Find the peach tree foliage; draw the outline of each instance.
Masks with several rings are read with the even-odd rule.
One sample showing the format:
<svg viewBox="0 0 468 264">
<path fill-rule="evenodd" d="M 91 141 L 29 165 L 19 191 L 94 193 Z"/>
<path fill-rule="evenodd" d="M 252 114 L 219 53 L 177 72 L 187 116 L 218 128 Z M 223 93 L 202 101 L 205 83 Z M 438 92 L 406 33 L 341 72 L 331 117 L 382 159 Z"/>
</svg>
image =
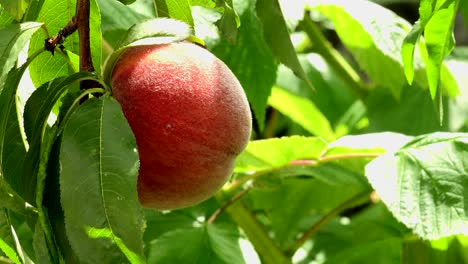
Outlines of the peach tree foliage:
<svg viewBox="0 0 468 264">
<path fill-rule="evenodd" d="M 468 134 L 467 83 L 464 74 L 468 66 L 466 47 L 458 46 L 453 35 L 457 11 L 468 18 L 468 3 L 461 0 L 422 0 L 417 4 L 419 21 L 410 23 L 383 5 L 392 1 L 343 0 L 295 1 L 263 0 L 156 0 L 118 1 L 0 0 L 0 263 L 311 263 L 468 263 Z M 182 41 L 190 41 L 205 47 L 225 63 L 239 80 L 247 96 L 253 116 L 252 137 L 246 149 L 237 157 L 231 178 L 213 197 L 193 207 L 169 211 L 145 209 L 139 204 L 137 190 L 139 156 L 134 136 L 118 103 L 112 96 L 110 82 L 113 67 L 124 50 L 136 45 Z M 89 1 L 89 54 L 82 55 L 83 36 L 73 30 L 50 50 L 45 50 L 44 39 L 52 38 L 72 20 L 76 5 Z M 94 72 L 82 67 L 81 59 L 92 59 Z"/>
</svg>

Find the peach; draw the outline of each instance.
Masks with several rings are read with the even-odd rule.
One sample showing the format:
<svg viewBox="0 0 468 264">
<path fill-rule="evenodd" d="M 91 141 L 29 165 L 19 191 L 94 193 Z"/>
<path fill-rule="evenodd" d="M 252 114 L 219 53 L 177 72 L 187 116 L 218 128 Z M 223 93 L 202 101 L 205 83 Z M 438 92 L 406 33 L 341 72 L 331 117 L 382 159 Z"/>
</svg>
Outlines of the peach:
<svg viewBox="0 0 468 264">
<path fill-rule="evenodd" d="M 138 184 L 138 194 L 140 202 L 144 207 L 166 210 L 170 210 L 192 206 L 209 198 L 223 186 L 232 174 L 235 158 L 246 146 L 250 137 L 252 120 L 251 114 L 246 96 L 239 82 L 229 68 L 220 60 L 207 50 L 194 44 L 185 42 L 178 42 L 169 44 L 137 46 L 131 47 L 124 51 L 113 70 L 111 82 L 113 95 L 121 105 L 125 116 L 136 138 L 140 161 Z"/>
</svg>

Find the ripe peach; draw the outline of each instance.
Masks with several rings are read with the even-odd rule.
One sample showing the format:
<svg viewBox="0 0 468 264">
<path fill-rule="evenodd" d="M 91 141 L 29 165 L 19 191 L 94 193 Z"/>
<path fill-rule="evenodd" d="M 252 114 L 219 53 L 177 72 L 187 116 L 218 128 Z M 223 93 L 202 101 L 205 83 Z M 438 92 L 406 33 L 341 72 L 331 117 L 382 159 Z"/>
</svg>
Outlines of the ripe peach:
<svg viewBox="0 0 468 264">
<path fill-rule="evenodd" d="M 119 102 L 135 136 L 139 152 L 140 164 L 138 183 L 138 192 L 140 203 L 146 207 L 160 209 L 175 209 L 191 206 L 208 198 L 221 188 L 231 175 L 236 156 L 245 148 L 250 136 L 252 119 L 247 99 L 239 82 L 227 66 L 210 52 L 192 43 L 179 42 L 170 44 L 137 46 L 126 49 L 113 70 L 111 83 L 113 95 Z"/>
</svg>

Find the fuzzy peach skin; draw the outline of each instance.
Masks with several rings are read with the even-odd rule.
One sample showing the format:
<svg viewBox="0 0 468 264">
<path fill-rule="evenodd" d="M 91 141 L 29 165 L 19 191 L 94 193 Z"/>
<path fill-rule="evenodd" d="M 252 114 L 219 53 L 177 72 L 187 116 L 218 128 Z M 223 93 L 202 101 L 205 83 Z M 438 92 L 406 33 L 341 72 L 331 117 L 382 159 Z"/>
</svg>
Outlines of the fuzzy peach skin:
<svg viewBox="0 0 468 264">
<path fill-rule="evenodd" d="M 246 96 L 239 82 L 227 66 L 210 52 L 192 43 L 179 42 L 170 44 L 137 46 L 125 50 L 113 70 L 111 82 L 113 95 L 121 105 L 125 116 L 135 135 L 139 153 L 140 165 L 138 183 L 138 192 L 140 203 L 145 207 L 163 210 L 169 210 L 192 206 L 207 199 L 222 187 L 232 173 L 235 158 L 246 146 L 250 137 L 252 120 L 251 114 Z"/>
</svg>

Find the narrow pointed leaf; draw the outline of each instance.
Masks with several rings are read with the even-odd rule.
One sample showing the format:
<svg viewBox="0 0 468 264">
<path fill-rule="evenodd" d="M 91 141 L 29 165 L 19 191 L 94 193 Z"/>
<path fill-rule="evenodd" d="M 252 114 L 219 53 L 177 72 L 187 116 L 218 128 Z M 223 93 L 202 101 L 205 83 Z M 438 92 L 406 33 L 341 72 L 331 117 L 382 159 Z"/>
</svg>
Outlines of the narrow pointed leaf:
<svg viewBox="0 0 468 264">
<path fill-rule="evenodd" d="M 45 166 L 48 155 L 50 150 L 51 140 L 54 140 L 55 135 L 52 130 L 47 130 L 47 120 L 54 106 L 67 91 L 70 85 L 79 81 L 94 78 L 93 74 L 86 72 L 79 72 L 66 77 L 60 77 L 44 84 L 33 93 L 26 104 L 25 109 L 25 130 L 28 138 L 29 148 L 24 161 L 22 171 L 22 178 L 24 198 L 31 203 L 36 201 L 36 191 L 37 184 L 42 184 L 45 176 L 44 174 L 39 178 L 37 177 L 41 165 Z M 39 108 L 32 107 L 39 106 Z M 37 193 L 39 195 L 42 193 Z"/>
<path fill-rule="evenodd" d="M 259 128 L 262 130 L 264 126 L 267 102 L 272 87 L 275 82 L 278 65 L 264 37 L 262 26 L 255 12 L 255 0 L 249 0 L 247 1 L 234 1 L 234 10 L 238 13 L 242 26 L 238 29 L 236 42 L 232 44 L 227 40 L 223 38 L 213 47 L 209 47 L 217 57 L 219 57 L 233 72 L 239 80 L 245 91 Z"/>
<path fill-rule="evenodd" d="M 301 65 L 294 47 L 291 41 L 288 29 L 279 4 L 277 0 L 258 0 L 256 6 L 257 14 L 263 26 L 263 29 L 266 42 L 269 46 L 276 58 L 290 69 L 311 88 L 314 89 L 313 86 Z"/>
<path fill-rule="evenodd" d="M 143 215 L 138 201 L 136 186 L 138 170 L 138 158 L 135 139 L 118 103 L 112 97 L 104 96 L 98 99 L 94 98 L 81 105 L 71 116 L 64 130 L 60 154 L 61 174 L 60 184 L 61 192 L 61 201 L 64 212 L 66 231 L 70 244 L 82 262 L 87 263 L 117 263 L 129 261 L 133 263 L 143 263 Z"/>
<path fill-rule="evenodd" d="M 0 92 L 2 91 L 2 87 L 7 74 L 14 66 L 18 58 L 19 53 L 27 43 L 31 37 L 40 27 L 43 23 L 31 22 L 27 22 L 20 24 L 12 24 L 0 29 Z"/>
<path fill-rule="evenodd" d="M 17 171 L 12 171 L 11 168 L 15 168 L 18 164 L 11 163 L 17 158 L 16 162 L 21 162 L 22 156 L 8 158 L 18 149 L 22 146 L 15 146 L 17 142 L 13 141 L 13 146 L 11 140 L 9 128 L 19 127 L 17 118 L 11 118 L 17 116 L 16 101 L 16 93 L 21 78 L 25 70 L 27 65 L 23 65 L 22 67 L 16 69 L 12 69 L 8 75 L 4 84 L 4 88 L 0 94 L 0 176 L 4 179 L 21 195 L 23 195 L 21 188 L 22 184 L 20 177 L 17 177 L 19 172 Z M 9 166 L 13 165 L 13 167 Z"/>
<path fill-rule="evenodd" d="M 157 17 L 164 17 L 173 18 L 185 22 L 193 27 L 193 20 L 191 12 L 191 5 L 190 0 L 155 0 L 154 3 Z"/>
<path fill-rule="evenodd" d="M 424 29 L 424 33 L 428 55 L 428 60 L 426 64 L 427 69 L 426 69 L 430 92 L 433 99 L 435 99 L 440 80 L 442 63 L 444 58 L 453 50 L 454 46 L 453 31 L 454 21 L 456 13 L 456 4 L 454 0 L 447 8 L 438 10 L 431 18 Z"/>
<path fill-rule="evenodd" d="M 411 85 L 414 79 L 414 54 L 416 45 L 422 33 L 423 29 L 421 26 L 420 22 L 416 22 L 416 23 L 408 34 L 405 38 L 403 42 L 402 49 L 401 54 L 402 52 L 402 58 L 404 69 L 405 75 L 408 82 Z"/>
<path fill-rule="evenodd" d="M 0 252 L 2 252 L 11 260 L 16 264 L 20 264 L 21 262 L 16 252 L 15 247 L 15 243 L 12 232 L 12 228 L 8 217 L 7 210 L 3 209 L 0 209 Z"/>
</svg>

